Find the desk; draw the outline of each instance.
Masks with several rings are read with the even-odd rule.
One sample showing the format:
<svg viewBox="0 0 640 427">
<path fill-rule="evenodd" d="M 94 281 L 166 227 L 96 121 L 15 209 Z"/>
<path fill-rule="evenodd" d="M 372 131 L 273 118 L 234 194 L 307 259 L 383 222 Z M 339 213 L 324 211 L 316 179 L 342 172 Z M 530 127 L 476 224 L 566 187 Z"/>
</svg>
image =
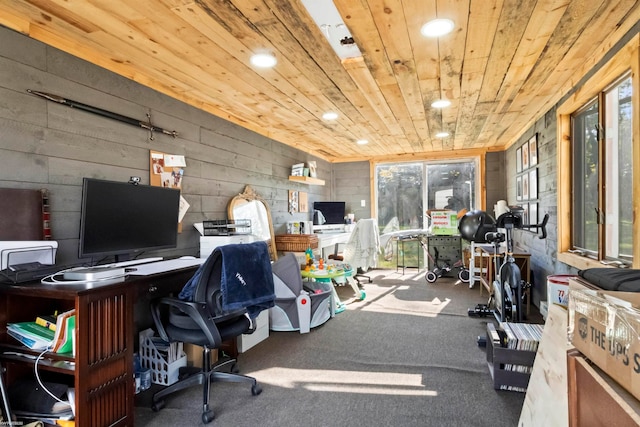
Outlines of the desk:
<svg viewBox="0 0 640 427">
<path fill-rule="evenodd" d="M 326 260 L 329 254 L 333 254 L 335 250 L 337 244 L 346 244 L 351 236 L 351 232 L 345 232 L 341 233 L 317 233 L 318 241 L 318 249 L 322 258 Z M 330 251 L 325 252 L 325 249 L 330 249 Z"/>
<path fill-rule="evenodd" d="M 33 321 L 36 315 L 49 313 L 55 309 L 60 311 L 76 308 L 76 358 L 50 353 L 38 363 L 39 370 L 68 376 L 76 391 L 76 426 L 134 426 L 134 387 L 133 357 L 136 335 L 136 325 L 134 321 L 134 306 L 136 302 L 147 305 L 150 300 L 179 291 L 197 268 L 191 267 L 147 276 L 130 277 L 119 283 L 99 285 L 44 285 L 38 282 L 12 285 L 0 284 L 0 351 L 12 351 L 36 355 L 40 352 L 32 352 L 7 335 L 6 322 Z M 9 384 L 24 375 L 33 375 L 33 362 L 23 357 L 0 354 Z"/>
<path fill-rule="evenodd" d="M 494 258 L 504 256 L 504 251 L 500 251 L 496 254 L 494 246 L 486 246 L 482 245 L 475 248 L 480 254 L 476 259 L 478 262 L 478 267 L 480 278 L 480 296 L 482 296 L 483 288 L 487 290 L 490 294 L 495 275 L 494 270 Z M 521 272 L 521 279 L 530 284 L 530 253 L 523 251 L 514 250 L 513 257 Z M 525 289 L 527 304 L 526 312 L 527 316 L 530 314 L 530 288 Z M 501 260 L 497 261 L 501 264 Z"/>
</svg>

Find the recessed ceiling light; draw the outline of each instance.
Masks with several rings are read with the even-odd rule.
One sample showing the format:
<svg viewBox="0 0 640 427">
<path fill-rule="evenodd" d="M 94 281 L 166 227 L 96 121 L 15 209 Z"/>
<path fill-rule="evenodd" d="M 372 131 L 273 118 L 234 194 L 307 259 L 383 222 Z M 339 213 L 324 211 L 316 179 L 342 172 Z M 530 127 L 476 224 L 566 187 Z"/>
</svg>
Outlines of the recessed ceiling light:
<svg viewBox="0 0 640 427">
<path fill-rule="evenodd" d="M 448 19 L 435 19 L 428 22 L 422 26 L 421 30 L 421 34 L 427 37 L 438 37 L 447 34 L 453 30 L 454 26 L 454 22 Z"/>
<path fill-rule="evenodd" d="M 450 100 L 442 99 L 440 100 L 434 101 L 431 105 L 431 107 L 436 108 L 445 108 L 450 106 L 451 104 Z"/>
<path fill-rule="evenodd" d="M 251 64 L 257 67 L 262 68 L 270 68 L 274 67 L 277 63 L 277 59 L 271 54 L 263 53 L 253 55 L 250 59 Z"/>
<path fill-rule="evenodd" d="M 440 132 L 435 135 L 438 138 L 445 138 L 449 136 L 449 133 L 447 132 Z"/>
<path fill-rule="evenodd" d="M 325 120 L 335 120 L 338 118 L 338 114 L 330 111 L 331 112 L 325 112 L 322 117 Z"/>
<path fill-rule="evenodd" d="M 369 141 L 367 140 L 361 139 L 363 140 L 358 140 L 357 143 L 359 145 L 364 145 L 368 144 Z"/>
</svg>

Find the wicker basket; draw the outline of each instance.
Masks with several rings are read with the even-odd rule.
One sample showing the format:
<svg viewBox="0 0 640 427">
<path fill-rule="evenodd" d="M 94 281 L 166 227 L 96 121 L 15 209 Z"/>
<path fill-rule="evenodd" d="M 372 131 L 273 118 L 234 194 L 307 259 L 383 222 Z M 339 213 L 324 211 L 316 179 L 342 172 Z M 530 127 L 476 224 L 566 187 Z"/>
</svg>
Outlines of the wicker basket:
<svg viewBox="0 0 640 427">
<path fill-rule="evenodd" d="M 316 249 L 318 246 L 318 237 L 314 234 L 309 235 L 303 234 L 286 234 L 282 235 L 276 235 L 275 238 L 276 247 L 278 251 L 289 252 L 305 252 L 307 248 Z"/>
</svg>

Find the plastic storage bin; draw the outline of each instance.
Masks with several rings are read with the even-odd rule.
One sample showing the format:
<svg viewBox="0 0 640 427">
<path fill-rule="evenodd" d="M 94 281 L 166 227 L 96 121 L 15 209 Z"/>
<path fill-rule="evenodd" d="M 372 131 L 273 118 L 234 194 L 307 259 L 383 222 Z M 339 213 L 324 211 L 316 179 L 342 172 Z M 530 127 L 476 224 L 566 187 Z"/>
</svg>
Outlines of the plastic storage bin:
<svg viewBox="0 0 640 427">
<path fill-rule="evenodd" d="M 166 385 L 170 385 L 178 381 L 179 377 L 179 369 L 187 365 L 187 355 L 181 350 L 178 358 L 171 362 L 167 362 L 167 357 L 160 352 L 150 337 L 141 337 L 139 354 L 142 367 L 151 370 L 151 381 L 155 384 Z"/>
</svg>

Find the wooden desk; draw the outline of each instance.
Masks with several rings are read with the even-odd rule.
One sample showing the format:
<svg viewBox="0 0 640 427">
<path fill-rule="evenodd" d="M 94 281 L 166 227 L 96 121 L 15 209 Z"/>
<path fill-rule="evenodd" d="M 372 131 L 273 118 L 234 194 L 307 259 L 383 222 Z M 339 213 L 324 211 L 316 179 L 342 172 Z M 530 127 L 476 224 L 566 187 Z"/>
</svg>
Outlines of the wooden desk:
<svg viewBox="0 0 640 427">
<path fill-rule="evenodd" d="M 501 251 L 496 254 L 495 248 L 483 245 L 476 248 L 480 255 L 475 259 L 479 262 L 480 285 L 480 297 L 483 293 L 483 288 L 487 290 L 490 295 L 492 291 L 492 284 L 495 278 L 494 265 L 494 259 L 503 257 L 505 251 Z M 521 272 L 521 277 L 525 282 L 530 283 L 530 253 L 523 251 L 515 250 L 513 254 L 514 259 Z M 526 314 L 530 315 L 530 287 L 525 290 L 527 303 Z M 499 268 L 503 260 L 499 259 L 499 263 L 498 268 Z"/>
<path fill-rule="evenodd" d="M 28 350 L 7 334 L 6 322 L 34 321 L 36 315 L 76 308 L 76 357 L 47 353 L 37 366 L 43 372 L 66 375 L 76 391 L 76 426 L 134 426 L 134 401 L 135 395 L 133 357 L 136 328 L 134 320 L 134 304 L 139 301 L 141 307 L 147 306 L 149 300 L 179 291 L 197 268 L 191 267 L 178 270 L 146 276 L 136 276 L 119 283 L 99 285 L 44 285 L 38 282 L 14 285 L 0 285 L 0 357 L 6 370 L 8 385 L 23 375 L 33 375 L 34 362 L 23 357 L 3 355 L 4 350 L 36 355 L 40 353 Z"/>
<path fill-rule="evenodd" d="M 320 255 L 323 259 L 327 260 L 329 255 L 335 253 L 337 248 L 336 245 L 343 244 L 343 245 L 347 243 L 351 235 L 351 232 L 344 232 L 334 233 L 329 232 L 325 233 L 317 233 L 318 241 L 318 250 L 320 251 Z"/>
</svg>

